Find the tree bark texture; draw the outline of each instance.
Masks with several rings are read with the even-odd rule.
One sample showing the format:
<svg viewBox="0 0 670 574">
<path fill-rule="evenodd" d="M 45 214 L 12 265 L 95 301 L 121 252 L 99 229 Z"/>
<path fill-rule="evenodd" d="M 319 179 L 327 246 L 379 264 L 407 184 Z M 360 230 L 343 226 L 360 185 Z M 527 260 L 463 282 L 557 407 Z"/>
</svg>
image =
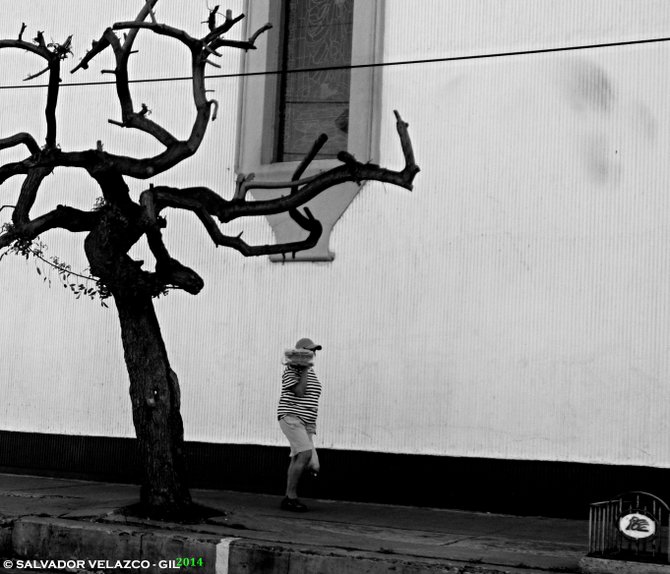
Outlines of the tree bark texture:
<svg viewBox="0 0 670 574">
<path fill-rule="evenodd" d="M 158 284 L 154 274 L 142 270 L 142 262 L 133 260 L 127 252 L 141 234 L 139 206 L 129 203 L 123 206 L 109 204 L 101 209 L 98 222 L 86 237 L 84 244 L 91 271 L 108 289 L 115 301 L 120 323 L 125 362 L 129 376 L 133 418 L 144 475 L 142 483 L 140 501 L 143 512 L 154 518 L 168 518 L 183 515 L 191 505 L 183 447 L 183 425 L 180 413 L 180 392 L 177 376 L 171 369 L 152 299 L 157 294 Z M 123 196 L 124 187 L 119 179 L 111 175 L 100 179 L 104 189 L 117 188 L 116 196 Z"/>
<path fill-rule="evenodd" d="M 150 296 L 140 296 L 132 298 L 114 296 L 119 316 L 125 360 L 130 380 L 130 392 L 134 425 L 144 469 L 144 477 L 141 489 L 141 504 L 149 515 L 159 518 L 171 515 L 177 516 L 190 506 L 191 500 L 187 485 L 185 460 L 183 450 L 183 425 L 180 413 L 180 390 L 176 374 L 171 370 L 156 314 Z"/>
</svg>

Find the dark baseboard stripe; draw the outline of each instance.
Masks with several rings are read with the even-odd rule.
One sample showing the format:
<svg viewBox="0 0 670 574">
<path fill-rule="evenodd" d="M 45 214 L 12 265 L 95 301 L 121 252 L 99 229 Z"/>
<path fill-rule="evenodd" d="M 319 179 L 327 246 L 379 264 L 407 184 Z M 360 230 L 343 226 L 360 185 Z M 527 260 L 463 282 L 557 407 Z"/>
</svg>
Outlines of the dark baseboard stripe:
<svg viewBox="0 0 670 574">
<path fill-rule="evenodd" d="M 646 467 L 540 461 L 528 461 L 398 454 L 320 449 L 322 472 L 317 485 L 304 484 L 300 495 L 334 499 L 449 508 L 511 514 L 587 518 L 589 503 L 606 499 L 626 490 L 641 490 L 653 493 L 665 500 L 670 500 L 670 470 Z M 139 483 L 141 472 L 134 439 L 61 435 L 0 431 L 0 471 L 133 483 Z M 191 486 L 279 494 L 283 491 L 288 461 L 288 448 L 255 445 L 186 443 Z"/>
</svg>

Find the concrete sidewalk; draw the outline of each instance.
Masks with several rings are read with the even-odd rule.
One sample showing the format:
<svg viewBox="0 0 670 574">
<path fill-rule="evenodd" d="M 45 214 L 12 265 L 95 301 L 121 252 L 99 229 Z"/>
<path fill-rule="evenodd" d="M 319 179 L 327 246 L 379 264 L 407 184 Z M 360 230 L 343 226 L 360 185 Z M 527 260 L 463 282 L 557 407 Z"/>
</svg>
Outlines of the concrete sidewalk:
<svg viewBox="0 0 670 574">
<path fill-rule="evenodd" d="M 14 568 L 97 571 L 109 568 L 116 572 L 177 572 L 178 559 L 193 559 L 197 564 L 179 571 L 207 573 L 357 574 L 441 572 L 448 573 L 515 573 L 579 572 L 578 562 L 586 553 L 588 521 L 515 516 L 322 500 L 306 500 L 311 510 L 305 514 L 294 514 L 279 510 L 280 497 L 227 491 L 193 490 L 195 501 L 221 511 L 219 515 L 197 525 L 166 524 L 122 517 L 117 510 L 138 500 L 138 486 L 74 480 L 0 474 L 0 542 L 5 570 Z M 117 561 L 144 559 L 145 563 L 117 563 Z"/>
</svg>

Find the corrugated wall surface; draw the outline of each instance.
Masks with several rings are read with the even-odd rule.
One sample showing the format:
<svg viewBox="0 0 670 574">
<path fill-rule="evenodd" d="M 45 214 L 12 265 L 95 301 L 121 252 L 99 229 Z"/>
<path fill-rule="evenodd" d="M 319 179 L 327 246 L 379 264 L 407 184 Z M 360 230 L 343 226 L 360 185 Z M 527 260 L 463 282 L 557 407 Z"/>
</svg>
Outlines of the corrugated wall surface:
<svg viewBox="0 0 670 574">
<path fill-rule="evenodd" d="M 368 184 L 339 222 L 332 237 L 333 263 L 278 265 L 213 248 L 202 229 L 188 217 L 170 214 L 167 241 L 179 259 L 202 273 L 207 288 L 196 298 L 178 292 L 156 302 L 173 366 L 180 379 L 187 440 L 283 445 L 274 417 L 283 348 L 305 334 L 325 345 L 317 369 L 325 384 L 319 427 L 320 445 L 336 448 L 466 456 L 669 465 L 667 431 L 670 266 L 667 261 L 670 109 L 667 100 L 669 46 L 658 45 L 397 67 L 384 70 L 382 163 L 395 166 L 401 161 L 391 110 L 399 109 L 409 125 L 421 171 L 413 194 L 378 184 Z M 4 381 L 0 416 L 4 430 L 127 436 L 133 435 L 115 311 L 72 298 L 63 288 L 41 286 L 31 263 L 5 258 L 0 272 L 1 312 L 7 326 L 0 335 L 0 381 Z M 663 36 L 670 27 L 670 9 L 665 2 L 425 1 L 418 3 L 386 0 L 386 61 L 562 46 Z M 201 154 L 159 180 L 174 185 L 208 185 L 226 193 L 234 178 L 234 126 L 238 93 L 232 80 L 211 81 L 225 113 L 212 127 Z M 175 100 L 187 86 L 150 84 L 139 88 L 155 113 L 186 127 Z M 78 241 L 48 237 L 51 252 L 85 266 Z M 94 125 L 86 137 L 71 127 L 67 145 L 84 147 L 100 139 Z M 241 224 L 249 238 L 264 241 L 271 237 L 265 221 Z M 75 193 L 66 176 L 56 173 L 53 194 Z M 86 88 L 96 103 L 100 107 L 110 88 Z M 76 180 L 90 202 L 97 194 L 85 178 Z M 21 118 L 9 122 L 3 111 L 2 133 L 14 131 Z M 146 75 L 165 74 L 162 62 L 141 71 Z M 82 100 L 63 101 L 62 118 Z M 237 69 L 237 56 L 231 56 L 227 69 Z"/>
<path fill-rule="evenodd" d="M 667 185 L 668 116 L 666 63 L 669 50 L 664 44 L 388 68 L 385 72 L 385 106 L 401 109 L 410 120 L 424 168 L 418 200 L 425 222 L 412 230 L 431 264 L 434 289 L 423 289 L 423 296 L 434 301 L 433 313 L 425 313 L 425 332 L 442 334 L 436 380 L 442 380 L 442 442 L 451 453 L 493 456 L 666 465 L 667 391 L 668 262 Z M 670 12 L 659 2 L 433 2 L 421 7 L 441 17 L 415 19 L 403 2 L 387 2 L 386 58 L 390 61 L 540 49 L 664 36 Z"/>
</svg>

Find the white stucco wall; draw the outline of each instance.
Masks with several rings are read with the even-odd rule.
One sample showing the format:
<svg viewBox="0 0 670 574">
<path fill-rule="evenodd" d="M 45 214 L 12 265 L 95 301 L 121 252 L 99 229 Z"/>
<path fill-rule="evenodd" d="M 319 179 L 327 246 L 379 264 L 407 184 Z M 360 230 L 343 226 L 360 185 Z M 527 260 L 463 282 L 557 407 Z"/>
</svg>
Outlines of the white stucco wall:
<svg viewBox="0 0 670 574">
<path fill-rule="evenodd" d="M 667 431 L 670 264 L 665 252 L 670 236 L 666 182 L 670 182 L 670 107 L 667 102 L 669 45 L 661 44 L 385 68 L 383 82 L 382 164 L 397 167 L 401 159 L 391 111 L 398 108 L 408 122 L 421 170 L 413 194 L 372 183 L 359 195 L 334 230 L 331 246 L 337 257 L 331 264 L 278 265 L 213 248 L 202 230 L 188 217 L 170 214 L 167 241 L 179 259 L 201 272 L 207 287 L 197 298 L 177 292 L 156 302 L 172 362 L 180 378 L 187 440 L 283 445 L 274 417 L 282 348 L 308 334 L 325 346 L 317 369 L 326 386 L 320 418 L 319 442 L 325 447 L 445 455 L 581 461 L 670 466 Z M 5 327 L 0 333 L 1 429 L 132 437 L 127 386 L 114 310 L 74 298 L 55 283 L 51 289 L 40 283 L 32 262 L 7 257 L 0 263 L 0 313 Z M 428 0 L 414 3 L 386 0 L 385 60 L 393 61 L 544 48 L 665 36 L 670 26 L 670 7 L 663 1 Z M 212 126 L 200 155 L 155 181 L 181 185 L 206 184 L 228 196 L 234 176 L 234 130 L 238 95 L 235 80 L 212 80 L 224 114 Z M 63 148 L 91 146 L 101 138 L 108 149 L 130 136 L 134 147 L 147 140 L 106 125 L 107 117 L 116 117 L 111 87 L 64 88 L 60 114 Z M 15 37 L 22 20 L 59 38 L 87 19 L 66 17 L 70 2 L 28 3 L 3 22 L 1 32 Z M 2 136 L 25 128 L 29 110 L 41 109 L 37 90 L 0 91 Z M 187 84 L 142 84 L 135 87 L 159 119 L 186 129 L 173 95 L 181 96 Z M 56 172 L 49 201 L 75 194 L 88 207 L 99 193 L 87 181 Z M 92 30 L 75 34 L 75 61 L 109 21 L 130 16 L 140 2 L 119 2 Z M 47 235 L 50 250 L 82 269 L 81 239 Z M 159 18 L 175 18 L 194 30 L 205 10 L 179 11 L 179 1 L 163 0 Z M 156 61 L 144 44 L 148 65 L 135 70 L 137 78 L 172 74 L 171 57 Z M 271 237 L 265 221 L 246 222 L 245 233 L 261 242 Z M 106 3 L 85 2 L 78 12 L 94 20 Z M 0 203 L 12 203 L 9 189 L 1 189 Z M 237 69 L 238 55 L 232 55 L 225 71 Z M 94 80 L 106 61 L 84 74 Z M 28 126 L 40 134 L 41 116 Z"/>
</svg>

